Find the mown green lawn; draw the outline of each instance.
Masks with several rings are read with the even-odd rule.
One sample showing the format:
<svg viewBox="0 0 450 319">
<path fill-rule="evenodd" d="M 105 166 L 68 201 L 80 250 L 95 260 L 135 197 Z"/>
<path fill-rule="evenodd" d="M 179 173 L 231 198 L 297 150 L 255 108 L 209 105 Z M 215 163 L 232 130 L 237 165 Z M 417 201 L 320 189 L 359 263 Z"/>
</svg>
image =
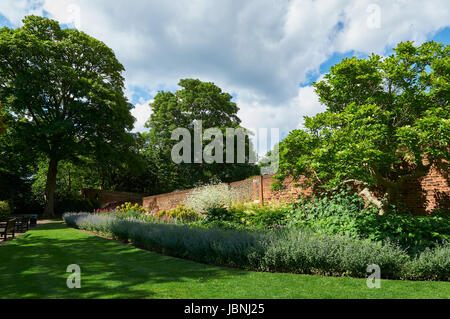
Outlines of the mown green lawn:
<svg viewBox="0 0 450 319">
<path fill-rule="evenodd" d="M 173 298 L 177 299 L 192 298 L 218 298 L 222 299 L 243 298 L 267 299 L 274 298 L 450 298 L 450 282 L 415 282 L 382 280 L 380 289 L 367 289 L 366 279 L 341 278 L 288 274 L 254 272 L 211 266 L 165 256 L 138 249 L 131 246 L 94 236 L 76 229 L 68 228 L 60 222 L 50 224 L 42 225 L 15 240 L 0 246 L 0 286 L 2 290 L 0 298 Z M 69 274 L 66 270 L 69 264 L 78 264 L 81 268 L 81 289 L 68 289 L 65 283 Z"/>
</svg>

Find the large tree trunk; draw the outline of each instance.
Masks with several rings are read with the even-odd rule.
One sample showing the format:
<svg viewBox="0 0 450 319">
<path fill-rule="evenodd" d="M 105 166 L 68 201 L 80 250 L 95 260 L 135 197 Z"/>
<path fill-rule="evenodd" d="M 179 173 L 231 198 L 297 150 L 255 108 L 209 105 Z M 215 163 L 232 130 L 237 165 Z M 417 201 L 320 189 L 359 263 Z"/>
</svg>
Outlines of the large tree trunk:
<svg viewBox="0 0 450 319">
<path fill-rule="evenodd" d="M 56 182 L 57 174 L 58 160 L 51 158 L 49 164 L 47 176 L 46 186 L 44 198 L 45 202 L 44 217 L 49 218 L 56 216 L 54 210 L 55 198 Z"/>
</svg>

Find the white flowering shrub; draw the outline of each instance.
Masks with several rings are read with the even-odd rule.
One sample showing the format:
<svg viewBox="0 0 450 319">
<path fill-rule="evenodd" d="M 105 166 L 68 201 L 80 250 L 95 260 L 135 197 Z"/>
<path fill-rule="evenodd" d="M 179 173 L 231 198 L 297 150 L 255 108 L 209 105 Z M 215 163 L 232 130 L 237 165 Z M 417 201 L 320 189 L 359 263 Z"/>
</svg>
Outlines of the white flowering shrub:
<svg viewBox="0 0 450 319">
<path fill-rule="evenodd" d="M 198 212 L 198 213 L 202 213 L 207 211 L 213 208 L 221 208 L 228 207 L 233 204 L 239 201 L 240 197 L 238 191 L 229 187 L 229 185 L 223 183 L 217 184 L 212 183 L 212 184 L 207 185 L 194 189 L 188 193 L 184 203 L 185 206 Z"/>
</svg>

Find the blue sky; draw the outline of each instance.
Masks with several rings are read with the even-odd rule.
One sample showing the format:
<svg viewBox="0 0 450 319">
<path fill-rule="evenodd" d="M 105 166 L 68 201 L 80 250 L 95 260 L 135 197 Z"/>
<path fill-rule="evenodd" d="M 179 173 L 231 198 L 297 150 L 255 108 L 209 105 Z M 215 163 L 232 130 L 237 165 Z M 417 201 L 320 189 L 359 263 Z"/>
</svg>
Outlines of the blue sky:
<svg viewBox="0 0 450 319">
<path fill-rule="evenodd" d="M 128 96 L 135 106 L 133 113 L 137 120 L 135 127 L 136 131 L 145 130 L 144 125 L 151 113 L 150 102 L 158 90 L 176 90 L 180 78 L 198 78 L 205 81 L 212 81 L 231 94 L 240 108 L 239 114 L 244 126 L 252 129 L 276 127 L 280 129 L 282 137 L 301 125 L 303 116 L 311 116 L 324 110 L 312 88 L 311 83 L 327 73 L 330 67 L 346 57 L 354 56 L 364 57 L 373 52 L 386 56 L 399 41 L 411 40 L 419 44 L 430 39 L 446 44 L 450 44 L 450 2 L 446 0 L 421 1 L 417 0 L 338 0 L 324 1 L 302 0 L 252 0 L 242 1 L 236 0 L 220 1 L 196 0 L 159 1 L 155 0 L 67 0 L 1 0 L 0 5 L 0 26 L 17 27 L 24 15 L 35 14 L 50 17 L 69 27 L 75 27 L 101 40 L 114 49 L 118 58 L 126 68 L 125 76 Z"/>
<path fill-rule="evenodd" d="M 14 27 L 10 22 L 4 15 L 0 14 L 0 26 L 3 27 Z"/>
<path fill-rule="evenodd" d="M 320 69 L 319 74 L 316 74 L 310 77 L 306 85 L 310 85 L 311 83 L 315 81 L 319 78 L 320 74 L 325 74 L 329 72 L 330 67 L 340 62 L 345 58 L 350 58 L 356 56 L 359 58 L 365 58 L 369 55 L 355 52 L 356 51 L 351 51 L 346 53 L 335 53 L 330 57 L 325 62 L 320 65 Z M 439 31 L 435 35 L 427 37 L 427 40 L 431 40 L 442 43 L 446 45 L 450 44 L 450 27 L 446 27 Z M 384 55 L 389 55 L 393 53 L 392 48 L 394 47 L 390 46 L 385 49 Z"/>
</svg>

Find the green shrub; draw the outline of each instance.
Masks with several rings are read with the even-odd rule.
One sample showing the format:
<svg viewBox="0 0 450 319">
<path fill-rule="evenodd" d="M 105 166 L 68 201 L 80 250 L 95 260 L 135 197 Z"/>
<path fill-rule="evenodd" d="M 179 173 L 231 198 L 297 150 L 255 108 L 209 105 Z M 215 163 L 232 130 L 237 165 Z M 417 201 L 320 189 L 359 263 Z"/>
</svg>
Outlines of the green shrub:
<svg viewBox="0 0 450 319">
<path fill-rule="evenodd" d="M 376 241 L 394 241 L 404 248 L 409 248 L 410 253 L 414 253 L 427 247 L 432 247 L 450 239 L 450 214 L 441 214 L 434 216 L 416 216 L 408 214 L 391 213 L 380 216 L 374 207 L 366 207 L 362 198 L 355 194 L 350 194 L 346 191 L 339 191 L 328 197 L 316 198 L 312 200 L 302 200 L 295 205 L 289 217 L 289 227 L 307 227 L 319 233 L 326 234 L 340 234 L 353 237 L 366 238 Z"/>
<path fill-rule="evenodd" d="M 227 208 L 215 208 L 209 209 L 206 213 L 206 217 L 203 222 L 203 224 L 229 228 L 233 227 L 240 229 L 245 228 L 256 229 L 272 228 L 278 226 L 285 225 L 290 208 L 287 206 L 262 206 L 258 204 L 250 203 L 246 203 L 244 204 L 240 203 Z"/>
<path fill-rule="evenodd" d="M 366 269 L 369 264 L 376 264 L 380 266 L 384 278 L 399 278 L 403 264 L 409 259 L 397 245 L 376 243 L 368 240 L 360 240 L 343 236 L 319 235 L 311 232 L 292 229 L 284 229 L 268 233 L 268 240 L 264 240 L 264 254 L 260 262 L 261 270 L 268 271 L 307 273 L 326 275 L 344 275 L 356 277 L 363 277 L 367 275 Z"/>
<path fill-rule="evenodd" d="M 241 222 L 242 214 L 240 214 L 240 212 L 234 210 L 230 210 L 225 208 L 217 207 L 219 208 L 211 208 L 207 210 L 205 220 L 206 223 L 215 222 L 228 222 L 240 224 Z"/>
<path fill-rule="evenodd" d="M 397 245 L 389 242 L 383 243 L 343 236 L 316 234 L 311 231 L 292 228 L 257 231 L 209 228 L 205 229 L 184 225 L 149 223 L 132 218 L 121 219 L 109 214 L 69 214 L 62 216 L 67 224 L 96 232 L 102 233 L 147 249 L 174 256 L 211 264 L 224 265 L 262 271 L 271 271 L 344 276 L 367 277 L 367 265 L 374 264 L 380 265 L 382 278 L 435 279 L 448 280 L 449 262 L 449 246 L 445 245 L 435 249 L 429 249 L 415 257 L 410 257 Z"/>
<path fill-rule="evenodd" d="M 329 197 L 316 197 L 312 199 L 307 198 L 301 200 L 295 204 L 292 212 L 289 217 L 289 226 L 292 227 L 298 226 L 311 228 L 317 232 L 331 234 L 341 234 L 356 237 L 361 233 L 357 226 L 357 218 L 362 219 L 371 216 L 377 215 L 377 210 L 371 207 L 365 207 L 365 203 L 362 198 L 355 194 L 350 194 L 346 191 L 341 191 L 333 194 Z"/>
<path fill-rule="evenodd" d="M 175 219 L 182 221 L 189 222 L 197 220 L 199 218 L 199 214 L 194 210 L 183 205 L 181 205 L 173 209 L 168 211 L 164 211 L 157 214 L 160 216 L 167 216 L 168 218 Z"/>
<path fill-rule="evenodd" d="M 382 216 L 376 215 L 369 216 L 357 222 L 357 226 L 362 236 L 368 238 L 375 240 L 390 240 L 398 242 L 403 248 L 408 248 L 411 253 L 414 253 L 428 247 L 433 247 L 442 243 L 450 240 L 450 218 L 449 214 L 432 216 L 416 216 L 408 214 L 397 214 L 394 213 Z"/>
<path fill-rule="evenodd" d="M 205 219 L 196 222 L 190 223 L 189 222 L 189 226 L 196 227 L 204 229 L 213 229 L 234 230 L 256 230 L 252 227 L 239 223 L 221 220 L 217 220 L 209 221 Z"/>
<path fill-rule="evenodd" d="M 446 281 L 450 280 L 450 244 L 446 243 L 431 249 L 428 248 L 407 263 L 402 277 L 405 279 L 420 280 L 442 280 Z"/>
<path fill-rule="evenodd" d="M 9 203 L 5 201 L 0 201 L 0 221 L 5 221 L 9 219 L 11 215 L 11 209 Z"/>
<path fill-rule="evenodd" d="M 287 217 L 291 210 L 292 209 L 290 205 L 275 204 L 262 206 L 258 204 L 249 203 L 249 204 L 242 205 L 246 214 L 244 218 L 247 222 L 247 224 L 254 226 L 258 228 L 271 228 L 285 225 L 287 221 Z"/>
<path fill-rule="evenodd" d="M 121 218 L 143 218 L 143 216 L 144 216 L 142 212 L 132 209 L 126 211 L 121 213 L 117 213 L 117 216 Z"/>
</svg>

